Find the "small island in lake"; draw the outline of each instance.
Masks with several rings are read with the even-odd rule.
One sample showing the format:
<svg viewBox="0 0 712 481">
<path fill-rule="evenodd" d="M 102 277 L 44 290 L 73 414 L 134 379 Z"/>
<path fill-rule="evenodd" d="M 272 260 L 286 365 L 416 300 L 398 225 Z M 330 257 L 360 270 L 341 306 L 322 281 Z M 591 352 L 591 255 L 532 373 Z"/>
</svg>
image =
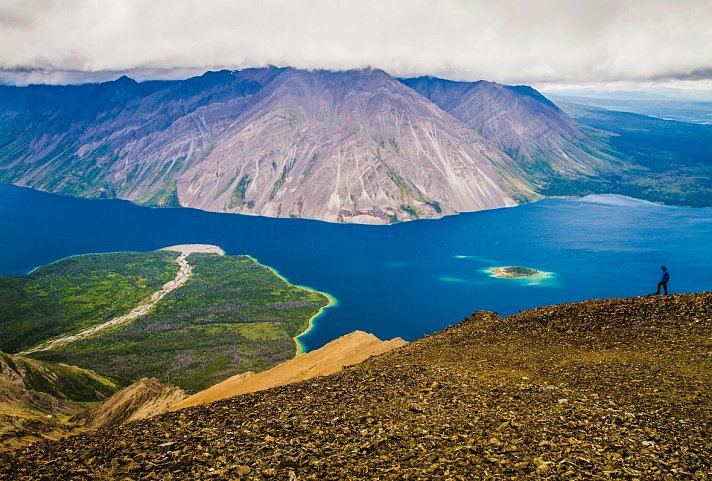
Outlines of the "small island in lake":
<svg viewBox="0 0 712 481">
<path fill-rule="evenodd" d="M 540 273 L 540 271 L 533 269 L 525 267 L 515 266 L 505 266 L 503 267 L 495 267 L 488 270 L 491 275 L 495 277 L 504 278 L 521 278 L 530 277 Z"/>
<path fill-rule="evenodd" d="M 556 275 L 552 272 L 542 271 L 527 267 L 517 266 L 495 266 L 482 269 L 480 271 L 491 277 L 497 279 L 507 279 L 528 286 L 538 286 L 547 285 L 552 286 Z"/>
</svg>

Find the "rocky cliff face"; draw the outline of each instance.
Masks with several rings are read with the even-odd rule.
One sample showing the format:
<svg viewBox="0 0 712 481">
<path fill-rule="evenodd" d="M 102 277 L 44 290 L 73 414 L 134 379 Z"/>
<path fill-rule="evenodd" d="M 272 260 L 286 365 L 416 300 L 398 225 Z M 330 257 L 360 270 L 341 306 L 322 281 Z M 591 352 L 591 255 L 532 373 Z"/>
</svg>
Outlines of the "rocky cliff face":
<svg viewBox="0 0 712 481">
<path fill-rule="evenodd" d="M 470 82 L 457 82 L 431 77 L 406 78 L 401 81 L 473 129 L 517 161 L 533 180 L 542 183 L 552 176 L 566 176 L 589 175 L 604 167 L 611 160 L 604 143 L 596 139 L 600 134 L 585 130 L 553 103 L 533 88 L 525 85 L 511 86 L 486 81 Z"/>
<path fill-rule="evenodd" d="M 510 157 L 467 125 L 381 70 L 335 72 L 272 68 L 214 72 L 183 81 L 157 81 L 137 83 L 125 76 L 113 82 L 75 86 L 0 87 L 0 181 L 57 192 L 94 197 L 118 197 L 158 206 L 182 205 L 217 211 L 240 212 L 282 217 L 307 217 L 334 221 L 380 223 L 513 205 L 536 197 L 524 171 Z"/>
</svg>

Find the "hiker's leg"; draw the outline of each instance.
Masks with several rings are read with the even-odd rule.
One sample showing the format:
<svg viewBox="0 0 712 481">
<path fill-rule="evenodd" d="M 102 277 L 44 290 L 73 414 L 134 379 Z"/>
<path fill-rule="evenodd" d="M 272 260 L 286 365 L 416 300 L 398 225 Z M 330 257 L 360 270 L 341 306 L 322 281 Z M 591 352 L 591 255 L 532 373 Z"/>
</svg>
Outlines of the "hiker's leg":
<svg viewBox="0 0 712 481">
<path fill-rule="evenodd" d="M 666 296 L 668 294 L 667 283 L 666 281 L 663 285 L 664 289 L 664 292 Z"/>
</svg>

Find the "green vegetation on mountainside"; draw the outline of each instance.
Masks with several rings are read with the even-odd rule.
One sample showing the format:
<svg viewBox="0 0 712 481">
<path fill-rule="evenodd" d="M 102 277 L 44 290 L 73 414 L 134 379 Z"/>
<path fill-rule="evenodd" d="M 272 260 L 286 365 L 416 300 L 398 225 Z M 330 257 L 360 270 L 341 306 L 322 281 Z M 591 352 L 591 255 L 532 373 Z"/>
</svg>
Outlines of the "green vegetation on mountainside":
<svg viewBox="0 0 712 481">
<path fill-rule="evenodd" d="M 146 194 L 136 200 L 136 203 L 147 206 L 164 207 L 181 207 L 177 194 L 176 182 L 172 182 L 154 192 Z"/>
<path fill-rule="evenodd" d="M 71 257 L 38 269 L 23 277 L 0 277 L 0 351 L 17 352 L 59 335 L 71 333 L 105 322 L 114 317 L 127 313 L 176 275 L 179 266 L 174 259 L 178 254 L 173 252 L 157 251 L 148 253 L 117 253 Z"/>
<path fill-rule="evenodd" d="M 681 205 L 695 207 L 712 207 L 712 164 L 709 159 L 712 148 L 712 125 L 703 125 L 665 120 L 627 112 L 621 112 L 562 102 L 560 106 L 577 121 L 589 127 L 614 134 L 607 137 L 608 150 L 621 161 L 617 164 L 612 164 L 609 171 L 600 172 L 594 176 L 571 179 L 563 178 L 554 178 L 539 192 L 545 195 L 582 195 L 603 193 L 618 194 L 671 205 Z"/>
<path fill-rule="evenodd" d="M 26 389 L 45 393 L 62 400 L 77 402 L 96 402 L 108 398 L 118 389 L 115 383 L 88 370 L 62 364 L 39 361 L 22 356 L 15 356 L 0 352 L 0 381 L 12 380 Z"/>
<path fill-rule="evenodd" d="M 204 389 L 230 376 L 250 370 L 262 371 L 293 357 L 295 349 L 293 338 L 305 329 L 309 319 L 329 302 L 324 295 L 289 284 L 268 268 L 245 256 L 221 256 L 210 254 L 191 254 L 188 259 L 193 268 L 193 275 L 184 286 L 168 294 L 146 315 L 130 323 L 60 347 L 55 350 L 33 353 L 33 357 L 79 365 L 116 379 L 120 384 L 127 385 L 143 376 L 156 377 L 161 381 L 177 385 L 189 391 Z"/>
</svg>

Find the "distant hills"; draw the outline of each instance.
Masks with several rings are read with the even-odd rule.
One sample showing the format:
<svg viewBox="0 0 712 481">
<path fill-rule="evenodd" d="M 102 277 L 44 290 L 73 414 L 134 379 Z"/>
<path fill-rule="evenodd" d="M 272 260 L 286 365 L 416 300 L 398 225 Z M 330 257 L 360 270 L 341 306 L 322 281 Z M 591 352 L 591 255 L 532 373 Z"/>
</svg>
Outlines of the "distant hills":
<svg viewBox="0 0 712 481">
<path fill-rule="evenodd" d="M 541 194 L 574 195 L 591 192 L 591 180 L 602 174 L 614 178 L 626 170 L 633 157 L 611 146 L 612 133 L 605 128 L 580 124 L 530 86 L 510 86 L 487 82 L 456 82 L 430 77 L 397 79 L 380 70 L 314 71 L 272 67 L 234 71 L 217 71 L 184 80 L 136 82 L 126 76 L 106 83 L 69 86 L 32 85 L 27 87 L 0 86 L 0 181 L 75 196 L 128 199 L 148 206 L 185 206 L 220 212 L 236 212 L 278 217 L 300 217 L 342 222 L 385 223 L 515 205 L 540 198 Z"/>
<path fill-rule="evenodd" d="M 712 125 L 673 121 L 634 113 L 606 109 L 560 101 L 561 108 L 584 127 L 609 133 L 606 141 L 609 149 L 618 159 L 610 170 L 600 172 L 596 175 L 576 179 L 556 178 L 540 191 L 546 195 L 606 193 L 618 194 L 667 204 L 696 207 L 712 207 Z"/>
</svg>

